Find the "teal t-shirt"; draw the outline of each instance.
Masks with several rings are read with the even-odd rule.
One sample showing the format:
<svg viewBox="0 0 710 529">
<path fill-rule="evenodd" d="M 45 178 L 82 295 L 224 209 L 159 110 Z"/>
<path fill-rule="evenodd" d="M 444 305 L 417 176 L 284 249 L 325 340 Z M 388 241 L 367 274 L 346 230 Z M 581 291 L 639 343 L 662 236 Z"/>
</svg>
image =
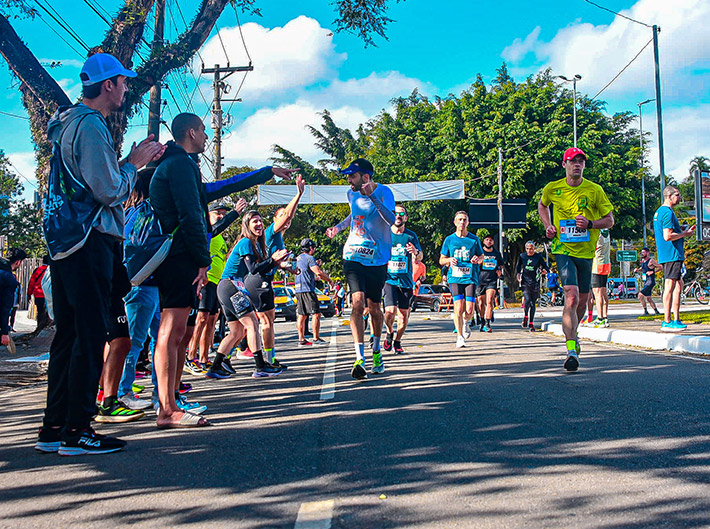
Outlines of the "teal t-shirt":
<svg viewBox="0 0 710 529">
<path fill-rule="evenodd" d="M 421 252 L 421 247 L 417 235 L 412 231 L 406 228 L 402 234 L 392 233 L 392 241 L 391 256 L 388 265 L 388 270 L 386 283 L 405 289 L 413 288 L 413 274 L 412 255 L 406 251 L 406 247 L 410 242 Z"/>
<path fill-rule="evenodd" d="M 666 241 L 663 237 L 663 228 L 671 229 L 675 233 L 681 233 L 682 230 L 678 220 L 672 208 L 666 206 L 662 206 L 654 213 L 654 233 L 656 241 L 658 262 L 663 263 L 685 260 L 684 253 L 684 239 L 678 239 L 674 241 Z"/>
<path fill-rule="evenodd" d="M 442 245 L 441 254 L 446 257 L 455 257 L 459 263 L 455 266 L 450 266 L 447 273 L 447 283 L 470 284 L 478 284 L 479 280 L 480 266 L 470 262 L 471 256 L 483 254 L 482 246 L 479 239 L 476 235 L 469 233 L 464 238 L 457 236 L 455 233 L 448 236 Z"/>
<path fill-rule="evenodd" d="M 248 273 L 247 265 L 244 262 L 244 257 L 253 253 L 253 250 L 251 242 L 248 238 L 242 238 L 237 242 L 228 259 L 221 277 L 222 279 L 239 278 L 243 279 Z"/>
</svg>

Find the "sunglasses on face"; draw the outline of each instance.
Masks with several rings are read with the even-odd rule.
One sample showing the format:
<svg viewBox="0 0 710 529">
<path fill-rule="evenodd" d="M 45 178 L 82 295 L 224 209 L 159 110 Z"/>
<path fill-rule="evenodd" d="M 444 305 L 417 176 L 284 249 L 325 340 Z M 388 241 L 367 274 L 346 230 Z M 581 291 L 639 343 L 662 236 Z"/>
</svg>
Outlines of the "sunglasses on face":
<svg viewBox="0 0 710 529">
<path fill-rule="evenodd" d="M 402 217 L 406 216 L 406 213 L 404 212 L 395 212 L 395 215 L 401 217 Z"/>
</svg>

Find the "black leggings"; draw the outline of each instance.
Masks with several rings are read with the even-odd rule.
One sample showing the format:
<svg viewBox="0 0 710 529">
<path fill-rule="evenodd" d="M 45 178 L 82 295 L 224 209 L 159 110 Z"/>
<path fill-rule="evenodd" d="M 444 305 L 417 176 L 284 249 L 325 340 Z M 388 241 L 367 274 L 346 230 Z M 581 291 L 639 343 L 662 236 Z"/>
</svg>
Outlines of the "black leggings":
<svg viewBox="0 0 710 529">
<path fill-rule="evenodd" d="M 539 290 L 523 290 L 523 294 L 525 302 L 524 305 L 524 313 L 527 318 L 529 314 L 529 320 L 533 321 L 536 309 L 536 302 L 539 296 Z"/>
</svg>

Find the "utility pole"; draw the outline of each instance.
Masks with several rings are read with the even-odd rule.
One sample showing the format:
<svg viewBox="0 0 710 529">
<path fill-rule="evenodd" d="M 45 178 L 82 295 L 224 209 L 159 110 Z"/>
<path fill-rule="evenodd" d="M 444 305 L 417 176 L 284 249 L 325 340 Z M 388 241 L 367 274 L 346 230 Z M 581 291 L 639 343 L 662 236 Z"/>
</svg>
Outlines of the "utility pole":
<svg viewBox="0 0 710 529">
<path fill-rule="evenodd" d="M 640 148 L 641 151 L 640 156 L 641 180 L 642 196 L 642 211 L 643 233 L 643 243 L 644 247 L 647 247 L 647 227 L 645 193 L 644 161 L 644 144 L 643 135 L 642 112 L 642 105 L 652 102 L 655 99 L 649 99 L 639 103 L 638 102 L 639 118 Z"/>
<path fill-rule="evenodd" d="M 226 100 L 222 98 L 223 92 L 227 92 L 224 80 L 232 74 L 236 72 L 254 71 L 251 63 L 247 66 L 230 67 L 228 63 L 226 67 L 221 67 L 217 64 L 212 68 L 208 68 L 202 67 L 201 74 L 214 74 L 213 88 L 214 92 L 212 115 L 212 127 L 214 131 L 214 158 L 213 163 L 215 180 L 221 179 L 222 164 L 221 143 L 222 139 L 223 117 L 221 102 L 232 102 L 241 101 L 241 99 Z"/>
<path fill-rule="evenodd" d="M 657 119 L 658 139 L 661 194 L 665 186 L 665 172 L 662 115 L 661 91 L 660 76 L 659 54 L 658 47 L 658 33 L 661 29 L 656 25 L 652 26 L 653 35 L 655 74 L 655 84 Z"/>
<path fill-rule="evenodd" d="M 499 226 L 499 250 L 502 256 L 503 252 L 503 192 L 502 188 L 503 180 L 503 152 L 501 148 L 498 148 L 498 165 L 497 169 L 498 181 L 498 198 L 497 202 L 499 213 L 498 228 Z M 500 298 L 499 305 L 500 309 L 504 307 L 504 292 L 505 284 L 503 280 L 502 282 L 499 282 L 499 292 Z"/>
<path fill-rule="evenodd" d="M 161 90 L 161 84 L 159 80 L 154 83 L 150 90 L 148 127 L 148 135 L 153 134 L 155 142 L 159 140 L 159 134 L 161 118 L 161 105 L 162 101 Z M 163 45 L 165 10 L 165 0 L 156 0 L 155 5 L 155 15 L 154 38 L 152 45 L 152 50 L 155 54 Z"/>
<path fill-rule="evenodd" d="M 560 75 L 556 76 L 558 78 L 568 82 L 572 82 L 573 86 L 573 145 L 576 149 L 577 145 L 577 127 L 576 104 L 576 87 L 577 81 L 582 79 L 582 76 L 576 73 L 571 80 L 565 76 Z"/>
</svg>

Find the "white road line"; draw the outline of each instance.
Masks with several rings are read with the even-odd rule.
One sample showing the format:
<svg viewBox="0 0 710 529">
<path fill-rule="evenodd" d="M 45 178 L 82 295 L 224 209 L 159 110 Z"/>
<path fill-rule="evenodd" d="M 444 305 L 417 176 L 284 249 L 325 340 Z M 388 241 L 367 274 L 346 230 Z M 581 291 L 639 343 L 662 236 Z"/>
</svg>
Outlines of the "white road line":
<svg viewBox="0 0 710 529">
<path fill-rule="evenodd" d="M 330 529 L 331 526 L 335 500 L 324 500 L 326 501 L 309 502 L 301 504 L 295 524 L 294 529 Z"/>
<path fill-rule="evenodd" d="M 332 320 L 332 326 L 331 337 L 326 360 L 323 377 L 322 387 L 320 396 L 320 400 L 329 400 L 334 398 L 335 392 L 335 369 L 337 357 L 337 340 L 336 336 L 338 327 L 340 323 L 339 319 Z"/>
</svg>

